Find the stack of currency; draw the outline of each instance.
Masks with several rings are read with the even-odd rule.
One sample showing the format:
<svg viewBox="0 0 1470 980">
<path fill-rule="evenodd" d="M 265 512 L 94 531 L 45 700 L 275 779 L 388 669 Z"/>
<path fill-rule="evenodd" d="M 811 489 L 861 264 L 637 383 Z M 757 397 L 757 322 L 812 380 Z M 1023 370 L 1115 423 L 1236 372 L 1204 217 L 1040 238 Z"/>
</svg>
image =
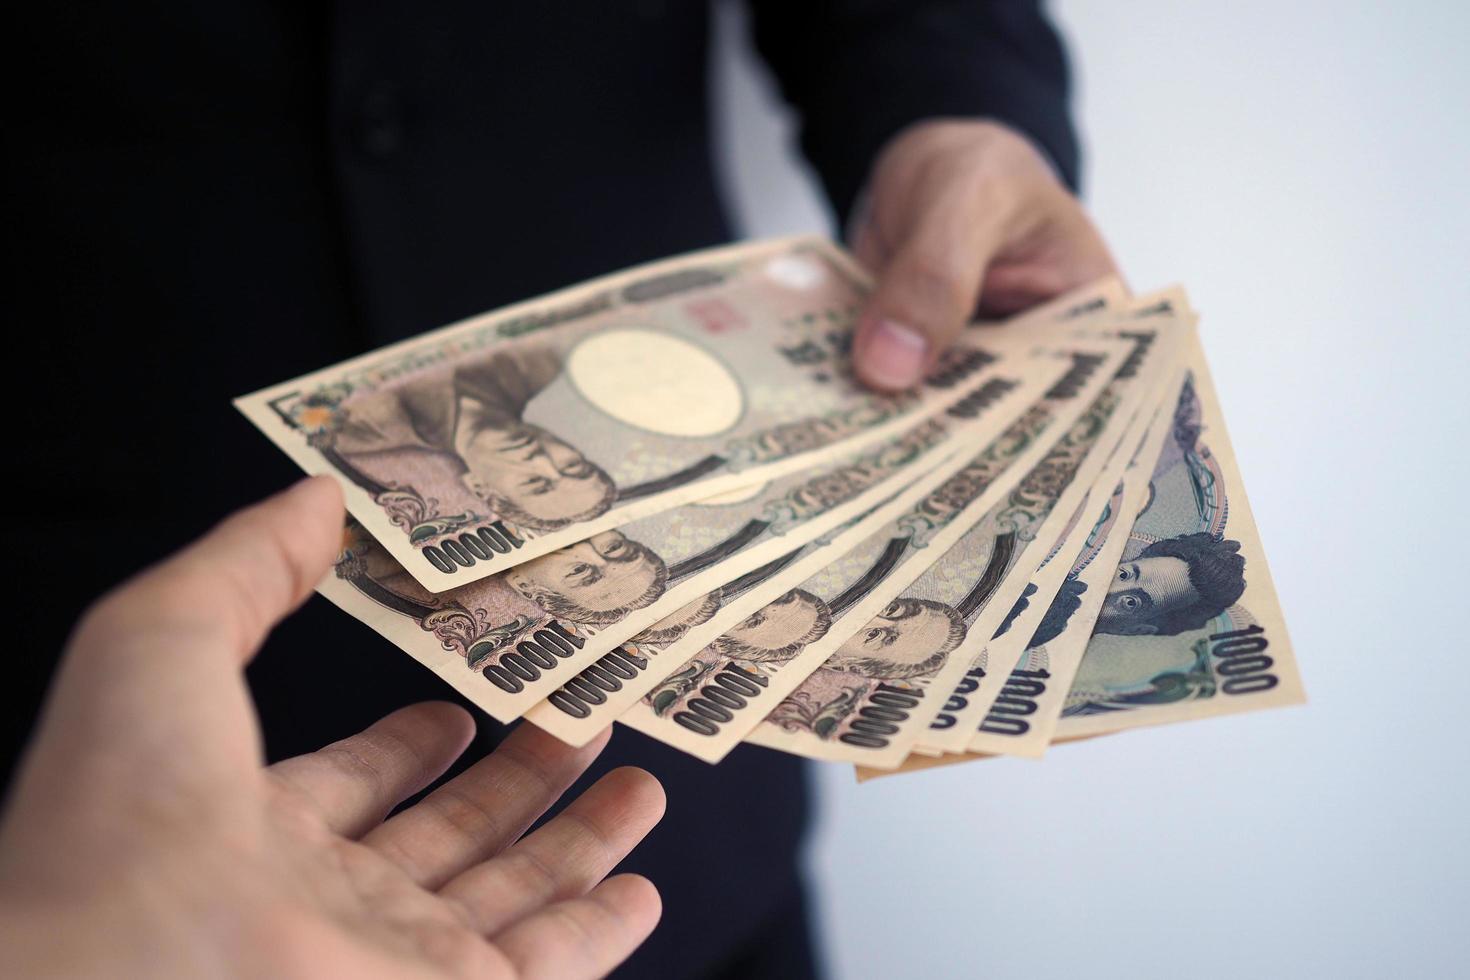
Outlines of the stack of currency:
<svg viewBox="0 0 1470 980">
<path fill-rule="evenodd" d="M 522 717 L 577 746 L 616 721 L 712 763 L 743 741 L 814 759 L 850 762 L 863 778 L 1000 754 L 1037 757 L 1055 742 L 1302 701 L 1301 682 L 1184 291 L 1130 297 L 1117 281 L 1098 283 L 1003 324 L 975 324 L 915 391 L 891 397 L 862 389 L 849 368 L 852 329 L 870 288 L 865 272 L 829 241 L 807 238 L 738 245 L 657 263 L 464 321 L 240 399 L 237 406 L 307 472 L 334 474 L 344 485 L 350 516 L 339 561 L 318 589 L 502 722 Z"/>
</svg>

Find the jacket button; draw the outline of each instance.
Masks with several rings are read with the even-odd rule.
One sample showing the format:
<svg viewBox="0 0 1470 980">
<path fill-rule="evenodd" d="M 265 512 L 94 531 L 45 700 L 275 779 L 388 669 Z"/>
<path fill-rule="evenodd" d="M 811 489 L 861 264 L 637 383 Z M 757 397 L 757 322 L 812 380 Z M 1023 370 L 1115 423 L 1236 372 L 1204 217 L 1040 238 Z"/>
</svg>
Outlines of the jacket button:
<svg viewBox="0 0 1470 980">
<path fill-rule="evenodd" d="M 405 132 L 403 99 L 398 85 L 391 82 L 378 82 L 371 87 L 360 104 L 355 135 L 358 148 L 366 155 L 379 158 L 388 157 L 400 150 L 404 142 Z"/>
</svg>

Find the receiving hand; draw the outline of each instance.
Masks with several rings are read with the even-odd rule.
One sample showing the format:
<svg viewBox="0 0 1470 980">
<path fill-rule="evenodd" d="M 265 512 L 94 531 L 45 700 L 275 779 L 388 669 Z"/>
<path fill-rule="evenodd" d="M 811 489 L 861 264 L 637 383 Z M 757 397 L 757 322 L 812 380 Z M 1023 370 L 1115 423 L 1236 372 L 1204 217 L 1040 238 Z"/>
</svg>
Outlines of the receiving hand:
<svg viewBox="0 0 1470 980">
<path fill-rule="evenodd" d="M 304 600 L 338 552 L 343 521 L 340 492 L 332 480 L 317 477 L 229 519 L 200 541 L 98 601 L 75 630 L 43 719 L 0 824 L 0 975 L 96 976 L 593 977 L 611 970 L 649 934 L 661 913 L 658 895 L 646 880 L 629 874 L 602 880 L 660 818 L 664 803 L 659 783 L 639 769 L 614 770 L 537 831 L 521 836 L 591 762 L 607 738 L 575 750 L 524 724 L 494 752 L 414 806 L 387 819 L 389 811 L 444 772 L 474 734 L 471 716 L 450 704 L 424 703 L 398 710 L 361 733 L 312 754 L 263 768 L 260 733 L 241 671 L 274 624 Z"/>
</svg>

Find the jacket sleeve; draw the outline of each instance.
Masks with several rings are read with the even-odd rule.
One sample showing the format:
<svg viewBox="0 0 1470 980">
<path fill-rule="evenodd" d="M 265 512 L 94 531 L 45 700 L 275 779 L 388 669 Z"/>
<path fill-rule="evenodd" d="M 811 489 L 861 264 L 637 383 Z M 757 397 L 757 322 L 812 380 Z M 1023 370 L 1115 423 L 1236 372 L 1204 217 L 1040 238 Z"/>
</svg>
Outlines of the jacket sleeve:
<svg viewBox="0 0 1470 980">
<path fill-rule="evenodd" d="M 756 46 L 777 77 L 783 94 L 801 116 L 801 148 L 819 173 L 838 216 L 844 223 L 876 154 L 890 137 L 911 122 L 934 116 L 988 117 L 1007 124 L 1030 137 L 1049 157 L 1068 186 L 1076 189 L 1079 163 L 1077 142 L 1068 110 L 1069 74 L 1064 48 L 1036 0 L 750 0 Z"/>
</svg>

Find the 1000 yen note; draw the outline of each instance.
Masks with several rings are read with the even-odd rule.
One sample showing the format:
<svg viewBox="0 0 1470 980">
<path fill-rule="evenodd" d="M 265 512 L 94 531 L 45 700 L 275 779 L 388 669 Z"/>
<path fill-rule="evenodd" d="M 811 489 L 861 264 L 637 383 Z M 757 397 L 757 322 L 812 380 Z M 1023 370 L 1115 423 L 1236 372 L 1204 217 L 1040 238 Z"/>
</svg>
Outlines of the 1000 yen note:
<svg viewBox="0 0 1470 980">
<path fill-rule="evenodd" d="M 850 647 L 843 641 L 876 615 L 947 546 L 950 528 L 967 522 L 1003 496 L 1089 404 L 1126 355 L 1126 348 L 1114 341 L 1074 341 L 1056 355 L 1068 365 L 1067 374 L 1000 437 L 936 485 L 930 481 L 906 493 L 899 507 L 874 514 L 846 533 L 816 562 L 793 568 L 772 581 L 749 617 L 702 649 L 618 720 L 710 762 L 720 759 L 770 711 L 780 711 L 788 694 L 821 663 Z M 731 686 L 744 682 L 736 700 L 727 696 Z"/>
<path fill-rule="evenodd" d="M 953 690 L 984 649 L 1027 584 L 1026 568 L 1036 568 L 1034 541 L 1053 542 L 1130 424 L 1132 409 L 1144 395 L 1136 380 L 1150 375 L 1154 357 L 1166 357 L 1173 344 L 1161 343 L 1158 329 L 1144 329 L 1120 335 L 1116 341 L 1127 345 L 1129 358 L 1103 376 L 1063 438 L 1049 440 L 1015 489 L 964 526 L 956 522 L 955 534 L 923 573 L 893 598 L 889 606 L 863 625 L 839 654 L 818 669 L 752 733 L 750 741 L 811 757 L 854 762 L 881 768 L 899 766 L 942 709 L 956 706 L 935 696 Z"/>
<path fill-rule="evenodd" d="M 1188 372 L 1169 419 L 1163 446 L 1152 469 L 1147 505 L 1135 520 L 1101 601 L 1053 738 L 1058 740 L 1303 702 L 1304 694 L 1282 614 L 1202 351 L 1196 336 L 1188 347 Z"/>
<path fill-rule="evenodd" d="M 789 550 L 757 569 L 740 569 L 739 577 L 724 573 L 720 587 L 705 593 L 587 666 L 528 712 L 528 719 L 570 744 L 583 745 L 619 717 L 678 664 L 765 604 L 771 578 L 818 553 L 818 563 L 834 554 L 829 539 L 837 536 L 833 521 L 822 521 L 822 538 L 813 539 L 809 533 L 783 536 L 779 545 Z M 937 463 L 928 476 L 911 466 L 917 485 L 901 493 L 903 500 L 919 495 L 963 462 L 965 447 L 988 444 L 1037 400 L 1058 377 L 1064 365 L 1053 360 L 1051 369 L 1043 362 L 1015 375 L 1002 368 L 972 390 L 972 394 L 923 426 L 940 434 L 950 461 Z M 829 493 L 830 477 L 809 479 L 807 493 Z M 875 502 L 871 493 L 863 502 Z"/>
<path fill-rule="evenodd" d="M 1080 504 L 1034 573 L 1026 589 L 987 648 L 987 659 L 997 663 L 1009 662 L 1028 646 L 1028 637 L 1047 634 L 1052 627 L 1045 620 L 1059 591 L 1075 592 L 1075 578 L 1097 552 L 1096 544 L 1117 521 L 1115 509 L 1125 471 L 1136 462 L 1136 454 L 1157 412 L 1169 395 L 1172 381 L 1178 376 L 1180 359 L 1193 319 L 1181 289 L 1174 288 L 1161 295 L 1137 300 L 1121 315 L 1127 321 L 1114 335 L 1132 337 L 1138 344 L 1132 364 L 1120 372 L 1116 383 L 1128 385 L 1127 406 L 1120 408 L 1119 424 L 1127 425 L 1122 438 L 1117 442 Z M 1061 605 L 1076 605 L 1074 597 Z"/>
<path fill-rule="evenodd" d="M 669 642 L 714 613 L 712 589 L 756 569 L 857 516 L 956 451 L 954 418 L 924 420 L 890 443 L 853 454 L 841 462 L 652 515 L 444 593 L 429 593 L 355 521 L 350 523 L 347 547 L 320 591 L 341 608 L 373 627 L 502 721 L 517 717 L 558 685 L 637 634 L 648 643 Z M 949 410 L 958 417 L 977 416 L 998 402 L 1013 415 L 1022 410 L 1027 391 L 1016 377 L 987 368 L 979 374 L 970 396 Z"/>
<path fill-rule="evenodd" d="M 911 756 L 898 771 L 913 771 L 991 757 L 996 753 L 1037 756 L 1043 746 L 1132 728 L 1297 703 L 1304 699 L 1299 675 L 1219 406 L 1198 341 L 1191 330 L 1186 367 L 1171 386 L 1113 499 L 1114 503 L 1078 558 L 1075 595 L 1060 595 L 1047 614 L 1051 636 L 1035 640 L 1026 653 L 1045 680 L 1006 684 L 1019 710 L 991 712 L 963 755 Z M 859 781 L 894 772 L 858 767 Z"/>
<path fill-rule="evenodd" d="M 1052 546 L 993 637 L 983 648 L 915 748 L 919 750 L 962 751 L 1006 687 L 1017 689 L 1043 683 L 1039 676 L 1012 677 L 1032 635 L 1066 579 L 1070 558 L 1079 552 L 1084 534 L 1098 521 L 1115 487 L 1177 370 L 1194 318 L 1180 289 L 1139 300 L 1122 315 L 1115 335 L 1135 343 L 1135 353 L 1110 385 L 1094 411 L 1101 413 L 1110 398 L 1117 398 L 1116 407 L 1094 434 L 1095 442 L 1075 471 L 1072 483 L 1048 518 L 1043 543 L 1052 535 Z M 1079 499 L 1091 505 L 1074 507 L 1068 520 L 1057 526 L 1067 507 Z M 1023 704 L 1008 699 L 1001 708 L 1018 711 Z M 1062 562 L 1049 560 L 1066 549 Z"/>
<path fill-rule="evenodd" d="M 1073 564 L 1064 587 L 1055 596 L 1038 624 L 1020 623 L 1021 630 L 1032 629 L 1027 649 L 967 745 L 969 752 L 1041 757 L 1050 743 L 1065 699 L 1139 511 L 1150 497 L 1152 470 L 1169 432 L 1185 373 L 1177 368 L 1150 417 L 1144 436 L 1134 442 L 1136 448 L 1085 541 L 1074 548 Z"/>
<path fill-rule="evenodd" d="M 1132 518 L 1125 519 L 1127 503 L 1126 483 L 1120 482 L 1106 498 L 1102 511 L 1091 524 L 1080 523 L 1059 551 L 1073 555 L 1063 586 L 1053 592 L 1049 605 L 1033 607 L 1045 610 L 1039 619 L 1022 622 L 1019 617 L 1009 625 L 1020 636 L 1027 636 L 1026 647 L 965 748 L 970 752 L 1039 758 L 1045 752 L 1076 663 L 1069 670 L 1059 655 L 1063 648 L 1060 635 L 1072 617 L 1085 617 L 1078 607 L 1098 593 L 1097 579 L 1101 575 L 1103 592 L 1116 561 L 1116 553 L 1110 556 L 1109 533 L 1118 531 L 1116 540 L 1125 537 Z M 1076 532 L 1087 532 L 1078 540 Z"/>
<path fill-rule="evenodd" d="M 867 292 L 866 277 L 840 249 L 818 238 L 720 248 L 614 275 L 447 327 L 236 400 L 241 411 L 308 472 L 333 474 L 343 482 L 349 511 L 423 588 L 439 593 L 674 506 L 828 461 L 868 440 L 888 438 L 963 395 L 965 381 L 988 361 L 966 342 L 951 350 L 917 393 L 888 397 L 861 389 L 849 371 L 851 328 Z"/>
</svg>

